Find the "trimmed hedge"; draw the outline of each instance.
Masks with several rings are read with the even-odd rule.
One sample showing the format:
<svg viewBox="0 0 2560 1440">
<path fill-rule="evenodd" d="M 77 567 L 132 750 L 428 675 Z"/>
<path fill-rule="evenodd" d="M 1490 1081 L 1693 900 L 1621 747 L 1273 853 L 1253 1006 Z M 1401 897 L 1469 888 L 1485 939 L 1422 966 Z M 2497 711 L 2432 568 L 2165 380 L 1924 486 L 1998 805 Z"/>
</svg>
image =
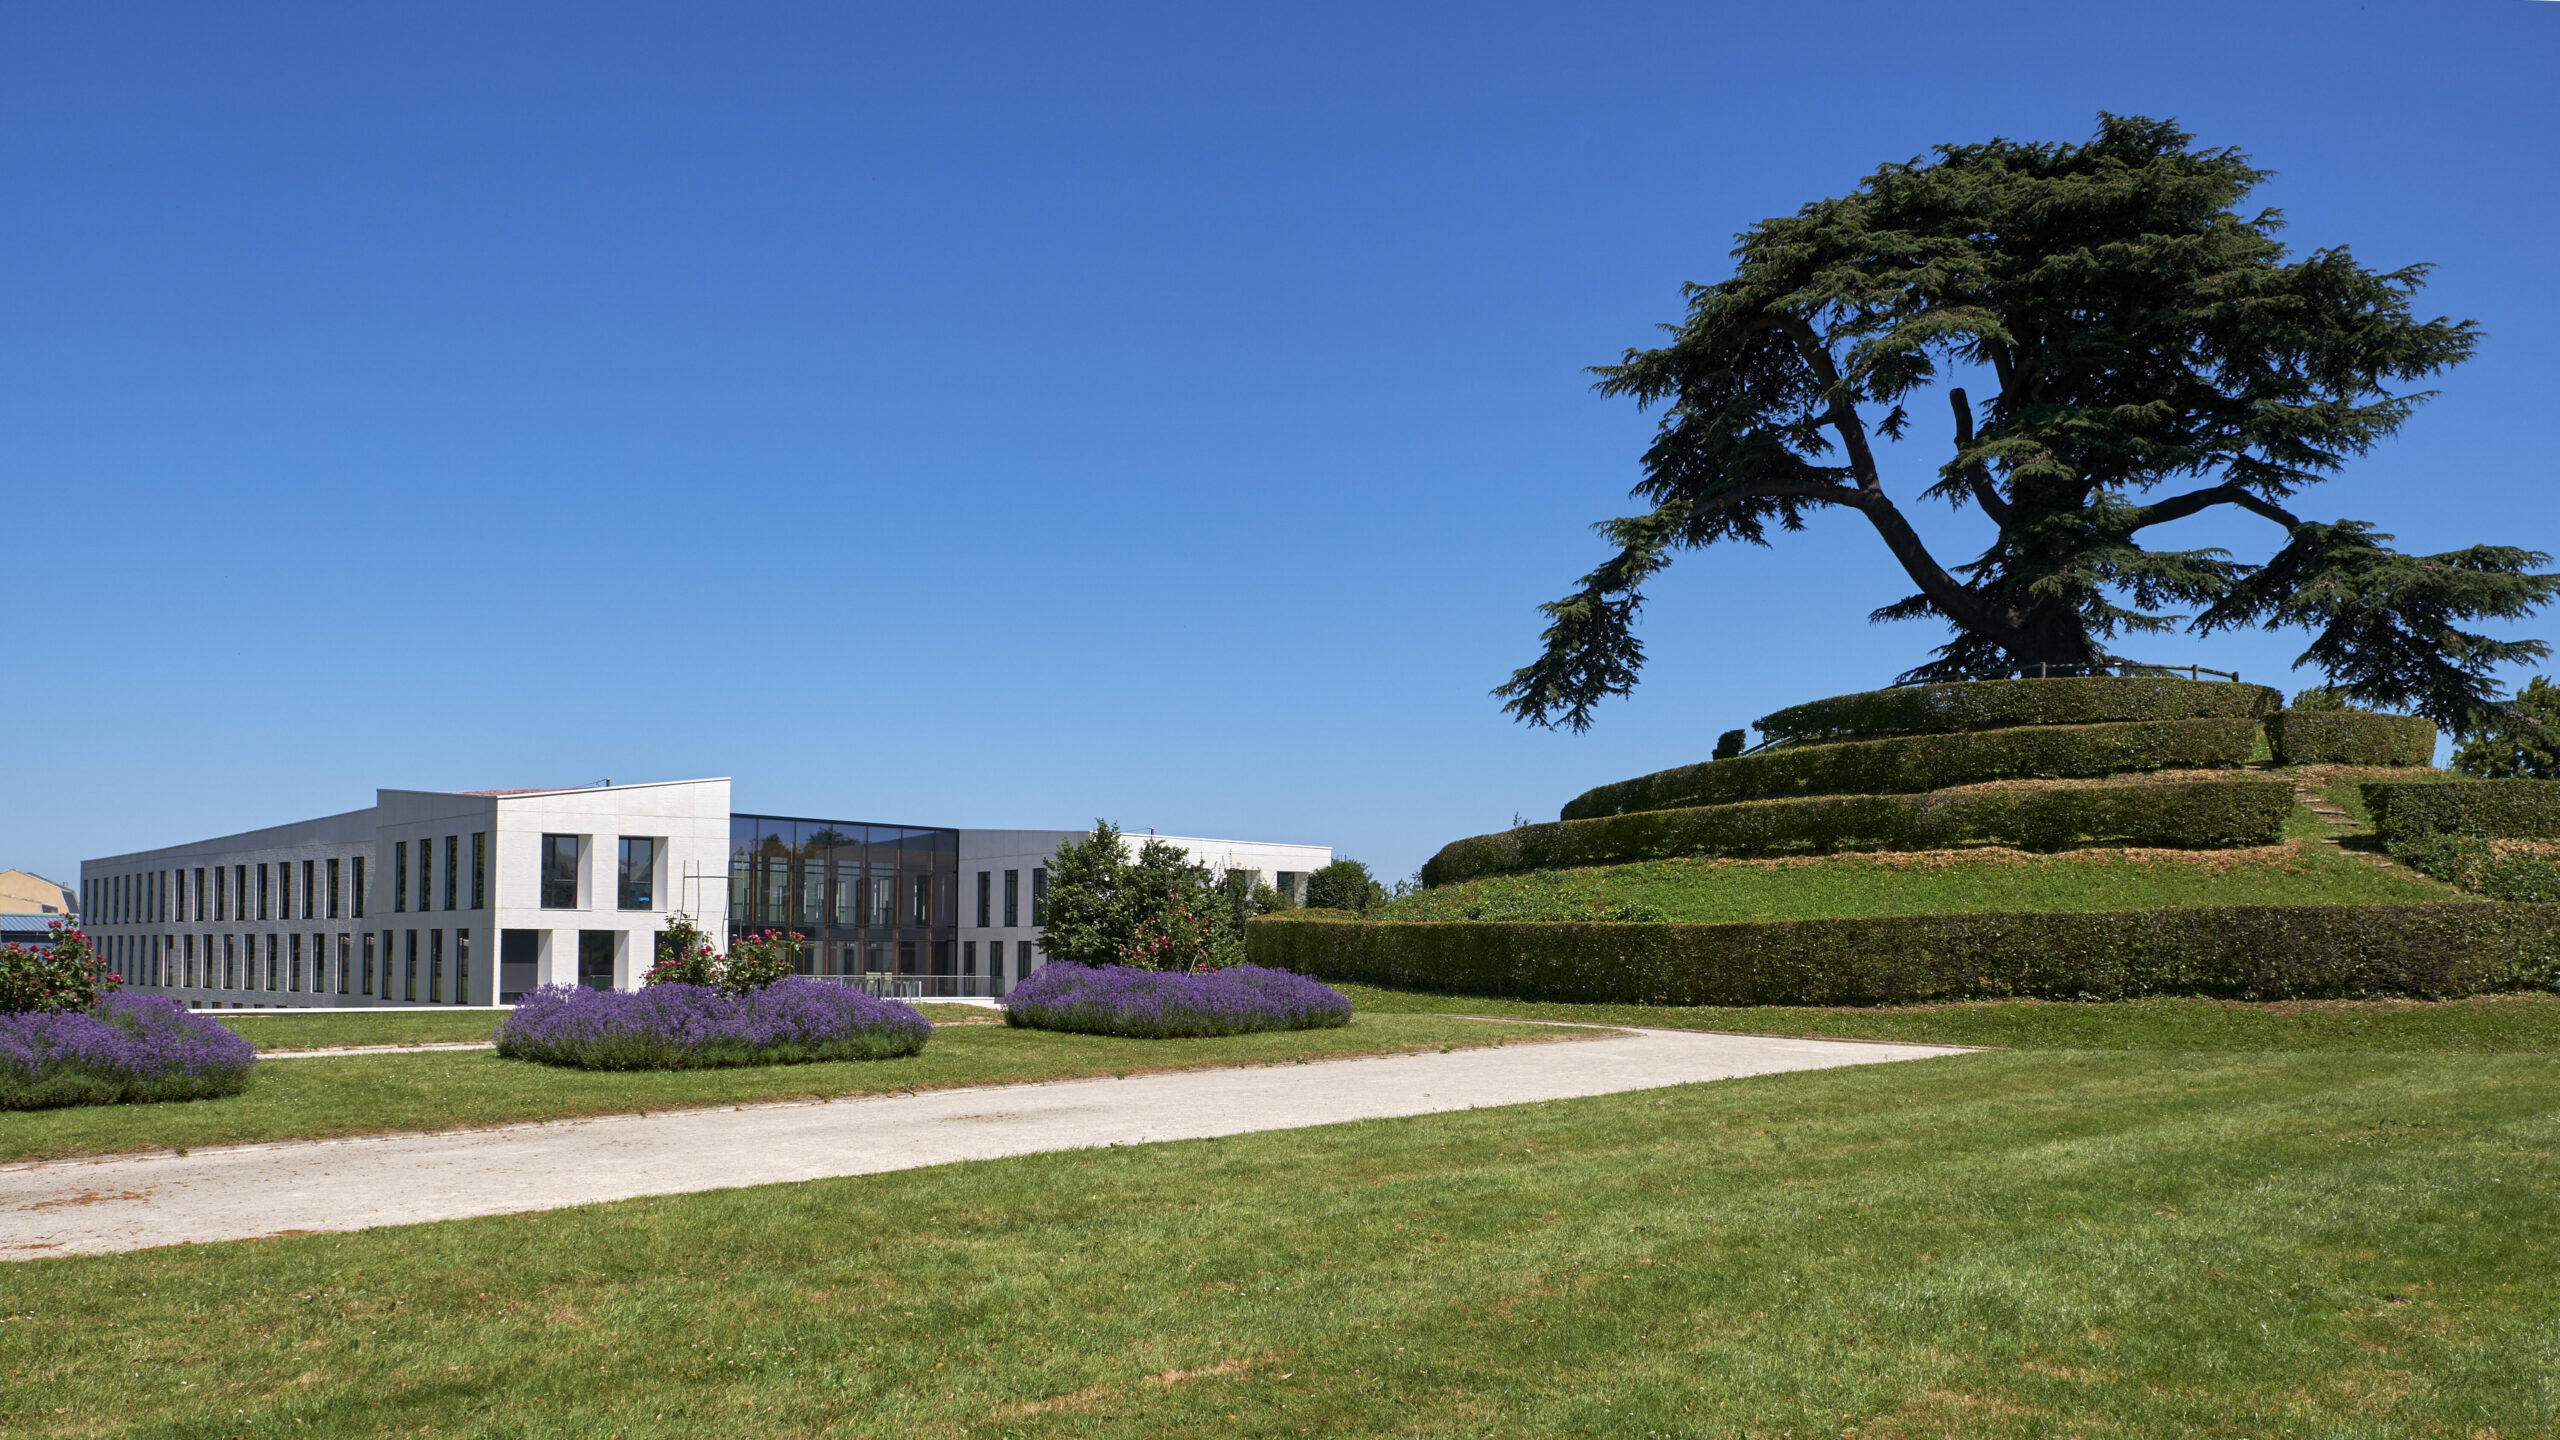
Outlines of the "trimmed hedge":
<svg viewBox="0 0 2560 1440">
<path fill-rule="evenodd" d="M 2388 849 L 2392 857 L 2434 878 L 2499 902 L 2560 902 L 2560 862 L 2547 855 L 2500 854 L 2491 842 L 2477 837 L 2438 834 L 2392 843 Z"/>
<path fill-rule="evenodd" d="M 2105 913 L 1954 914 L 1718 924 L 1633 924 L 1361 921 L 1291 913 L 1255 918 L 1246 927 L 1252 962 L 1321 978 L 1529 999 L 1680 1005 L 1883 1004 L 2019 996 L 2065 999 L 2177 994 L 2267 999 L 2386 995 L 2447 996 L 2560 985 L 2560 905 L 2449 904 L 2220 907 Z"/>
<path fill-rule="evenodd" d="M 2560 839 L 2560 780 L 2513 778 L 2469 781 L 2374 781 L 2359 786 L 2376 834 L 2395 842 L 2437 834 L 2516 839 Z"/>
<path fill-rule="evenodd" d="M 2266 723 L 2270 744 L 2279 765 L 2338 764 L 2369 766 L 2424 766 L 2432 763 L 2436 741 L 2436 726 L 2424 717 L 2357 712 L 2287 711 L 2275 715 Z"/>
<path fill-rule="evenodd" d="M 1863 795 L 1923 792 L 1988 781 L 2034 778 L 2088 778 L 2158 769 L 2228 767 L 2247 763 L 2253 755 L 2259 727 L 2253 719 L 2225 718 L 2047 727 L 1912 736 L 1786 748 L 1682 767 L 1594 788 L 1563 807 L 1562 820 L 1807 795 Z"/>
<path fill-rule="evenodd" d="M 2261 686 L 2156 677 L 2075 677 L 2040 679 L 1990 680 L 1906 687 L 1834 697 L 1788 707 L 1754 722 L 1770 741 L 1801 743 L 1922 733 L 1943 733 L 2031 726 L 2215 718 L 2265 719 L 2281 708 L 2282 692 Z"/>
<path fill-rule="evenodd" d="M 1422 867 L 1422 883 L 1431 887 L 1482 876 L 1697 855 L 1760 855 L 1857 849 L 1913 852 L 1974 844 L 2007 844 L 2029 849 L 2059 849 L 2083 842 L 2184 849 L 2216 849 L 2275 843 L 2297 802 L 2291 783 L 2283 778 L 2246 777 L 2223 780 L 2089 784 L 2020 790 L 1788 799 L 1652 811 L 1531 825 L 1450 843 Z"/>
</svg>

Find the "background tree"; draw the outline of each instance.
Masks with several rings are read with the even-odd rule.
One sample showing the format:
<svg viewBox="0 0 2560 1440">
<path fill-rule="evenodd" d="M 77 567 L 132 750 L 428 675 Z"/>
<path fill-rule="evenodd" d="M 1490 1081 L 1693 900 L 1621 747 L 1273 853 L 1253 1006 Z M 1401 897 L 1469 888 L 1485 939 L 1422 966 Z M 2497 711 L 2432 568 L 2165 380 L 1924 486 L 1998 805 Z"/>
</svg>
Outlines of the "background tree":
<svg viewBox="0 0 2560 1440">
<path fill-rule="evenodd" d="M 2426 266 L 2373 272 L 2339 247 L 2288 260 L 2276 212 L 2233 209 L 2266 175 L 2233 150 L 2200 150 L 2173 123 L 2102 114 L 2096 138 L 2081 146 L 1990 141 L 1879 169 L 1853 192 L 1756 225 L 1740 236 L 1732 279 L 1685 289 L 1689 310 L 1668 344 L 1596 369 L 1598 391 L 1664 411 L 1635 492 L 1651 509 L 1597 526 L 1618 551 L 1546 613 L 1543 654 L 1494 692 L 1521 721 L 1586 729 L 1597 701 L 1632 689 L 1644 654 L 1633 632 L 1645 582 L 1678 550 L 1793 531 L 1824 506 L 1863 515 L 1917 588 L 1870 619 L 1943 619 L 1954 636 L 1902 680 L 1960 678 L 2043 664 L 2067 673 L 2107 664 L 2118 636 L 2257 625 L 2313 632 L 2303 656 L 2348 697 L 2470 729 L 2497 693 L 2492 667 L 2548 653 L 2538 640 L 2497 641 L 2460 625 L 2526 615 L 2555 592 L 2545 553 L 2500 545 L 2408 557 L 2363 521 L 2304 519 L 2286 503 L 2395 432 L 2428 393 L 2405 387 L 2472 354 L 2475 326 L 2411 314 Z M 1977 557 L 1951 568 L 1930 553 L 1881 482 L 1875 444 L 1910 431 L 1909 399 L 1952 369 L 1991 387 L 1981 402 L 1951 386 L 1945 459 L 1922 499 L 1979 512 L 1995 532 Z M 2150 531 L 2218 506 L 2264 518 L 2282 539 L 2269 559 L 2249 565 L 2219 550 L 2153 548 Z"/>
<path fill-rule="evenodd" d="M 1086 837 L 1065 837 L 1049 861 L 1048 909 L 1041 947 L 1050 958 L 1092 965 L 1122 964 L 1161 969 L 1241 963 L 1243 920 L 1255 893 L 1245 888 L 1241 909 L 1227 880 L 1177 847 L 1150 836 L 1131 858 L 1122 832 L 1108 821 L 1099 821 Z"/>
<path fill-rule="evenodd" d="M 1348 859 L 1338 859 L 1309 874 L 1305 885 L 1306 907 L 1356 911 L 1365 911 L 1385 902 L 1386 889 L 1373 877 L 1365 863 Z"/>
<path fill-rule="evenodd" d="M 1064 836 L 1048 862 L 1049 884 L 1041 949 L 1050 958 L 1091 965 L 1111 965 L 1128 937 L 1122 896 L 1128 860 L 1119 828 L 1099 818 L 1087 837 Z"/>
<path fill-rule="evenodd" d="M 2469 740 L 2455 749 L 2453 768 L 2462 773 L 2485 778 L 2560 778 L 2560 688 L 2545 677 L 2534 678 Z"/>
</svg>

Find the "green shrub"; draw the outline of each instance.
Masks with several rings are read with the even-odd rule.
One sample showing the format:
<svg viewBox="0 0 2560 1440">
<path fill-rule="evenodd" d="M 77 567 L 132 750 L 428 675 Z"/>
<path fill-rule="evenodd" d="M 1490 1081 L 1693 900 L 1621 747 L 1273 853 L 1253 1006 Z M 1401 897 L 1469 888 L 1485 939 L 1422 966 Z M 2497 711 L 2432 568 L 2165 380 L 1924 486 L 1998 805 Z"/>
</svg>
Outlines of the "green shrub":
<svg viewBox="0 0 2560 1440">
<path fill-rule="evenodd" d="M 2483 838 L 2560 839 L 2560 781 L 2516 778 L 2472 781 L 2369 781 L 2359 787 L 2376 833 L 2392 842 L 2437 834 L 2465 835 Z"/>
<path fill-rule="evenodd" d="M 1960 732 L 2026 726 L 2217 718 L 2264 719 L 2282 706 L 2282 693 L 2262 686 L 2151 677 L 2076 677 L 1980 681 L 1907 687 L 1828 698 L 1782 709 L 1755 722 L 1768 740 L 1801 743 L 1907 734 Z"/>
<path fill-rule="evenodd" d="M 2174 994 L 2266 999 L 2389 995 L 2446 996 L 2560 984 L 2560 905 L 2449 904 L 2223 907 L 2107 913 L 1948 914 L 1726 924 L 1385 922 L 1274 916 L 1250 922 L 1247 940 L 1255 963 L 1337 980 L 1543 1000 L 1717 1006 L 1887 1004 L 2014 996 L 2072 999 Z"/>
<path fill-rule="evenodd" d="M 2466 836 L 2436 834 L 2392 843 L 2388 848 L 2395 859 L 2439 880 L 2496 901 L 2528 903 L 2560 903 L 2560 862 L 2549 856 L 2502 854 L 2487 840 Z"/>
<path fill-rule="evenodd" d="M 1971 792 L 1802 798 L 1650 811 L 1530 825 L 1450 843 L 1422 868 L 1423 883 L 1430 887 L 1481 876 L 1695 855 L 1749 856 L 1860 850 L 1914 851 L 1993 843 L 2048 851 L 2086 842 L 2182 849 L 2217 849 L 2274 843 L 2297 802 L 2290 782 L 2277 778 L 2236 778 L 2225 780 L 2114 783 Z"/>
<path fill-rule="evenodd" d="M 2339 764 L 2370 766 L 2424 766 L 2432 763 L 2436 736 L 2434 723 L 2422 717 L 2361 712 L 2285 710 L 2267 721 L 2268 735 L 2278 764 Z"/>
<path fill-rule="evenodd" d="M 2254 750 L 2258 724 L 2245 718 L 2025 728 L 1914 736 L 1784 748 L 1688 766 L 1595 788 L 1563 807 L 1562 820 L 1794 796 L 1916 793 L 1995 780 L 2038 778 L 2084 778 L 2160 769 L 2235 766 L 2248 762 Z"/>
</svg>

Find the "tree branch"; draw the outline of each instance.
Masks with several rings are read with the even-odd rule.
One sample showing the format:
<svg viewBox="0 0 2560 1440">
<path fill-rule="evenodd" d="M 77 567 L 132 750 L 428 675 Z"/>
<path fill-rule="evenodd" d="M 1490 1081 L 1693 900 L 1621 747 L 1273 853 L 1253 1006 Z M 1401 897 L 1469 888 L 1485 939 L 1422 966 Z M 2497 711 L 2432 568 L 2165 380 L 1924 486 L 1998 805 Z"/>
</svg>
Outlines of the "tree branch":
<svg viewBox="0 0 2560 1440">
<path fill-rule="evenodd" d="M 2302 523 L 2296 516 L 2258 495 L 2236 486 L 2224 485 L 2193 491 L 2155 503 L 2138 512 L 2128 530 L 2139 530 L 2190 516 L 2216 504 L 2235 504 L 2291 530 Z"/>
<path fill-rule="evenodd" d="M 2005 528 L 2009 518 L 2009 505 L 2000 496 L 1985 466 L 1978 461 L 1966 467 L 1964 472 L 1976 505 L 1996 524 Z M 1975 437 L 1974 424 L 1966 391 L 1961 387 L 1955 387 L 1949 392 L 1955 427 L 1955 446 L 1959 454 L 1971 447 Z"/>
</svg>

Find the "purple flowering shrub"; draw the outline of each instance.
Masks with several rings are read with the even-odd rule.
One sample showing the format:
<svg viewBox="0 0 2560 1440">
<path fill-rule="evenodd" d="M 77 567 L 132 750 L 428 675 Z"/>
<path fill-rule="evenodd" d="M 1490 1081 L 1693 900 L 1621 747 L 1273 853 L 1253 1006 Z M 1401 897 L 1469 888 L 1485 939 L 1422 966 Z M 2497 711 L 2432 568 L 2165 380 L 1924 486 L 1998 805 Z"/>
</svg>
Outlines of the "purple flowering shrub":
<svg viewBox="0 0 2560 1440">
<path fill-rule="evenodd" d="M 194 1099 L 238 1093 L 256 1057 L 254 1047 L 228 1028 L 165 997 L 110 994 L 86 1010 L 0 1014 L 0 1109 L 31 1109 L 73 1105 Z"/>
<path fill-rule="evenodd" d="M 1272 1030 L 1340 1027 L 1349 1023 L 1353 1007 L 1347 998 L 1319 982 L 1295 973 L 1245 965 L 1221 969 L 1166 972 L 1122 966 L 1097 967 L 1053 960 L 1016 985 L 1002 1001 L 1008 1025 L 1143 1038 L 1208 1037 Z"/>
<path fill-rule="evenodd" d="M 667 981 L 630 992 L 547 986 L 526 995 L 496 1030 L 496 1051 L 505 1056 L 588 1069 L 669 1069 L 887 1058 L 915 1054 L 930 1036 L 931 1026 L 912 1006 L 818 980 L 791 977 L 735 995 L 710 986 Z"/>
</svg>

